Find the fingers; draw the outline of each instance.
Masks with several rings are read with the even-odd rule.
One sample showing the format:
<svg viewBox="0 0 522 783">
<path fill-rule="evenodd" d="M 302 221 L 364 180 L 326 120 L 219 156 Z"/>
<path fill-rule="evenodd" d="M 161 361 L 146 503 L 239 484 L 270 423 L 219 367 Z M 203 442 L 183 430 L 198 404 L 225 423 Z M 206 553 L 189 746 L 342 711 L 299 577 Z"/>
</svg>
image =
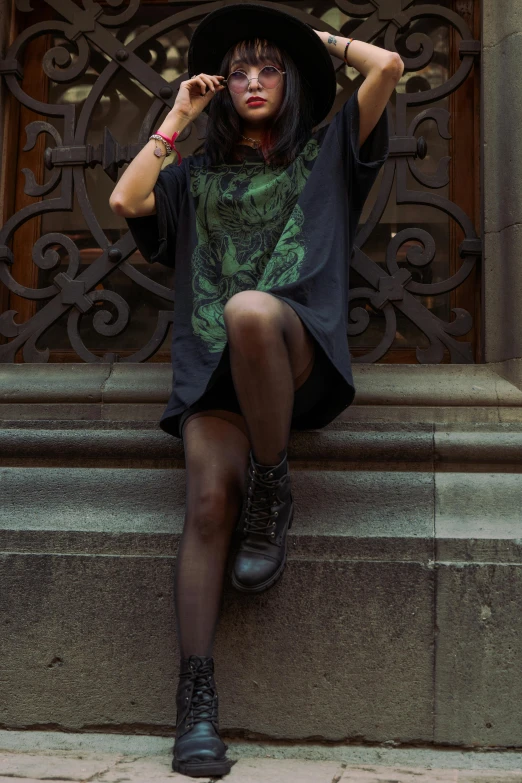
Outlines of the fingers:
<svg viewBox="0 0 522 783">
<path fill-rule="evenodd" d="M 205 95 L 208 87 L 214 93 L 219 89 L 223 89 L 225 85 L 221 84 L 220 81 L 224 79 L 224 77 L 215 75 L 200 74 L 197 76 L 193 77 L 190 81 L 198 84 L 201 88 L 201 94 Z"/>
</svg>

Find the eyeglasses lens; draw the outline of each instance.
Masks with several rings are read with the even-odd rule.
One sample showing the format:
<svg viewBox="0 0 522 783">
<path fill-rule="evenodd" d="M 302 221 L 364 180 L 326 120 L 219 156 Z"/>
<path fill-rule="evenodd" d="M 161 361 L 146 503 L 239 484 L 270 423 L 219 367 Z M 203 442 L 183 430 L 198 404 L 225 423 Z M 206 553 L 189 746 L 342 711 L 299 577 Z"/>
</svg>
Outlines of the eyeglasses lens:
<svg viewBox="0 0 522 783">
<path fill-rule="evenodd" d="M 259 73 L 258 81 L 261 86 L 267 89 L 271 89 L 277 86 L 281 78 L 280 72 L 274 66 L 265 66 Z M 234 71 L 228 78 L 228 84 L 231 90 L 238 93 L 244 92 L 248 87 L 248 78 L 246 74 L 241 71 Z"/>
</svg>

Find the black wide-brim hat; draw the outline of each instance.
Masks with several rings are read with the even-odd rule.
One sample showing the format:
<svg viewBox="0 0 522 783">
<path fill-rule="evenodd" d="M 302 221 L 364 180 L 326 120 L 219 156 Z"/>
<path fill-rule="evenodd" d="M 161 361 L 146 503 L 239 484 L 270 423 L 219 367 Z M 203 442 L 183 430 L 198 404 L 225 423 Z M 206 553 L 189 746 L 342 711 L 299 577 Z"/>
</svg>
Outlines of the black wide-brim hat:
<svg viewBox="0 0 522 783">
<path fill-rule="evenodd" d="M 329 53 L 324 43 L 312 28 L 292 15 L 275 8 L 254 3 L 235 3 L 218 8 L 204 17 L 192 35 L 188 52 L 188 70 L 190 78 L 203 73 L 217 76 L 224 56 L 230 48 L 241 40 L 258 37 L 270 40 L 285 50 L 293 59 L 299 71 L 303 87 L 309 91 L 312 99 L 314 125 L 318 125 L 328 114 L 334 103 L 336 92 L 335 70 Z"/>
</svg>

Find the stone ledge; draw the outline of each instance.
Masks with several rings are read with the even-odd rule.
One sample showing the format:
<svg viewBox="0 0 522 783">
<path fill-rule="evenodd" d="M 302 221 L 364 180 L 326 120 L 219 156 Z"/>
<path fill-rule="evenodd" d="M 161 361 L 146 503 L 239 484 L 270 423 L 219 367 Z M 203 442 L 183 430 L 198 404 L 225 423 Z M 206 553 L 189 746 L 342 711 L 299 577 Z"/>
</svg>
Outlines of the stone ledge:
<svg viewBox="0 0 522 783">
<path fill-rule="evenodd" d="M 417 562 L 289 560 L 282 580 L 264 595 L 244 596 L 225 586 L 215 648 L 220 686 L 220 728 L 232 736 L 257 736 L 291 740 L 304 739 L 416 742 L 432 742 L 434 727 L 433 690 L 435 603 L 434 569 Z M 175 720 L 175 688 L 179 656 L 172 589 L 175 562 L 171 556 L 157 558 L 17 553 L 0 556 L 0 582 L 9 600 L 0 607 L 1 626 L 10 628 L 3 640 L 2 727 L 15 729 L 48 726 L 78 731 L 127 731 L 171 733 Z"/>
<path fill-rule="evenodd" d="M 515 364 L 508 362 L 477 365 L 388 365 L 384 364 L 354 365 L 356 393 L 354 405 L 441 406 L 522 406 L 522 372 L 516 359 Z M 172 372 L 170 364 L 74 364 L 5 364 L 0 367 L 0 406 L 7 404 L 39 404 L 74 403 L 111 405 L 120 404 L 165 404 L 170 393 Z"/>
<path fill-rule="evenodd" d="M 6 553 L 21 551 L 157 557 L 174 557 L 183 525 L 185 510 L 185 471 L 180 469 L 173 470 L 70 468 L 0 468 L 3 497 L 0 512 L 0 550 Z M 433 556 L 433 511 L 434 491 L 432 475 L 419 472 L 358 471 L 354 472 L 299 470 L 293 472 L 296 521 L 290 537 L 289 556 L 298 560 L 338 561 L 342 560 L 413 561 L 428 564 Z"/>
<path fill-rule="evenodd" d="M 324 469 L 324 463 L 334 462 L 349 463 L 352 469 L 371 463 L 406 466 L 416 470 L 445 469 L 445 465 L 489 466 L 490 470 L 508 466 L 516 473 L 522 464 L 522 423 L 477 424 L 473 425 L 364 422 L 338 420 L 322 430 L 301 432 L 292 431 L 289 445 L 289 459 L 294 462 L 312 464 L 319 469 Z M 181 467 L 184 463 L 183 442 L 164 433 L 155 425 L 148 422 L 38 421 L 4 421 L 0 430 L 0 466 L 124 467 Z"/>
<path fill-rule="evenodd" d="M 0 429 L 0 464 L 5 466 L 30 465 L 85 466 L 160 467 L 184 463 L 184 452 L 181 440 L 167 435 L 156 426 L 143 427 L 144 422 L 126 422 L 126 426 L 113 427 L 110 422 L 88 422 L 86 427 L 82 421 L 66 422 L 67 428 L 48 427 L 46 421 L 27 422 L 20 428 L 17 422 L 9 422 Z M 433 435 L 431 425 L 397 425 L 391 428 L 382 424 L 373 425 L 371 432 L 364 424 L 353 424 L 334 429 L 326 428 L 320 431 L 292 432 L 289 448 L 289 459 L 314 462 L 332 461 L 355 462 L 361 461 L 394 462 L 410 462 L 418 465 L 433 460 Z M 520 441 L 522 454 L 522 427 L 520 427 Z"/>
<path fill-rule="evenodd" d="M 462 567 L 479 563 L 522 564 L 522 541 L 520 537 L 520 497 L 522 493 L 522 473 L 480 473 L 389 470 L 377 465 L 370 469 L 332 470 L 328 466 L 320 471 L 302 467 L 292 471 L 296 519 L 289 538 L 289 559 L 304 561 L 338 561 L 419 562 L 431 568 L 438 563 L 455 563 Z M 0 550 L 6 554 L 19 552 L 152 557 L 175 557 L 185 515 L 185 472 L 181 469 L 50 468 L 4 467 L 0 469 L 2 500 L 0 511 Z"/>
<path fill-rule="evenodd" d="M 521 565 L 441 564 L 401 561 L 290 558 L 282 580 L 267 593 L 255 597 L 238 594 L 226 582 L 215 648 L 221 694 L 220 726 L 228 735 L 291 740 L 481 746 L 520 746 L 522 685 L 516 674 L 521 666 L 519 597 L 522 586 Z M 3 639 L 2 727 L 16 729 L 49 726 L 71 731 L 171 733 L 175 718 L 174 694 L 178 656 L 172 588 L 175 563 L 173 555 L 155 557 L 15 552 L 0 555 L 0 582 L 9 599 L 0 606 L 0 622 L 10 630 Z"/>
</svg>

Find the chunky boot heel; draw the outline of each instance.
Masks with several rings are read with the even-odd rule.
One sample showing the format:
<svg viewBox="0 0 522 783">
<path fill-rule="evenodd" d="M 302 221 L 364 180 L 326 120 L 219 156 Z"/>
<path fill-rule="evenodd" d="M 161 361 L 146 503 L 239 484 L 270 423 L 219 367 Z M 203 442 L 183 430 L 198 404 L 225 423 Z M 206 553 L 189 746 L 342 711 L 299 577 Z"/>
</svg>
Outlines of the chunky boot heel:
<svg viewBox="0 0 522 783">
<path fill-rule="evenodd" d="M 218 696 L 214 678 L 214 663 L 213 658 L 192 655 L 187 659 L 181 659 L 180 677 L 177 693 L 176 741 L 174 745 L 172 767 L 173 771 L 192 777 L 206 777 L 227 775 L 235 762 L 228 759 L 225 754 L 228 747 L 220 738 L 218 730 Z"/>
<path fill-rule="evenodd" d="M 248 484 L 239 527 L 242 538 L 239 544 L 231 576 L 231 581 L 234 588 L 240 592 L 257 593 L 267 590 L 279 580 L 285 568 L 287 555 L 287 533 L 292 524 L 294 511 L 286 457 L 275 467 L 257 465 L 250 451 L 250 462 L 248 474 Z"/>
</svg>

